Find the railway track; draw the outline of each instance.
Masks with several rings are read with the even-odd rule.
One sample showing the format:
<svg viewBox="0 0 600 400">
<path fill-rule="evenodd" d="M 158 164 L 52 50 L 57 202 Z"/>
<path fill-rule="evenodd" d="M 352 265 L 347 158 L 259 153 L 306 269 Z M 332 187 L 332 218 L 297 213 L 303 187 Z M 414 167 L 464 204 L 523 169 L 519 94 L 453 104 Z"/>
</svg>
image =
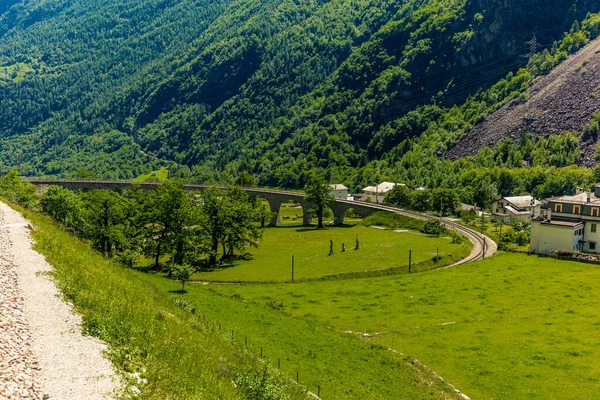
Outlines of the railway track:
<svg viewBox="0 0 600 400">
<path fill-rule="evenodd" d="M 483 259 L 492 255 L 497 251 L 497 245 L 493 240 L 474 230 L 454 222 L 442 219 L 442 223 L 450 229 L 454 229 L 469 239 L 473 244 L 473 250 L 467 257 L 448 267 L 459 265 Z M 136 183 L 129 181 L 93 180 L 45 180 L 31 179 L 30 182 L 39 186 L 57 185 L 67 187 L 76 190 L 78 186 L 92 188 L 112 190 L 116 188 L 125 188 L 137 185 L 146 189 L 152 189 L 157 187 L 161 183 L 151 182 Z M 435 218 L 426 214 L 406 210 L 386 205 L 337 199 L 336 202 L 346 205 L 350 208 L 354 207 L 367 208 L 372 210 L 387 211 L 414 218 L 425 220 L 429 220 Z M 248 193 L 255 195 L 275 195 L 288 200 L 304 200 L 304 193 L 271 189 L 241 187 Z M 210 185 L 196 184 L 185 185 L 188 190 L 203 190 Z"/>
<path fill-rule="evenodd" d="M 447 228 L 454 229 L 469 239 L 474 245 L 472 252 L 465 258 L 445 268 L 456 266 L 484 259 L 486 257 L 492 256 L 497 250 L 497 244 L 490 238 L 470 228 L 464 226 L 455 222 L 442 219 L 442 222 Z M 369 204 L 370 207 L 382 211 L 387 211 L 414 218 L 425 220 L 429 220 L 435 217 L 424 214 L 385 205 Z M 343 200 L 337 200 L 343 202 L 348 202 Z"/>
</svg>

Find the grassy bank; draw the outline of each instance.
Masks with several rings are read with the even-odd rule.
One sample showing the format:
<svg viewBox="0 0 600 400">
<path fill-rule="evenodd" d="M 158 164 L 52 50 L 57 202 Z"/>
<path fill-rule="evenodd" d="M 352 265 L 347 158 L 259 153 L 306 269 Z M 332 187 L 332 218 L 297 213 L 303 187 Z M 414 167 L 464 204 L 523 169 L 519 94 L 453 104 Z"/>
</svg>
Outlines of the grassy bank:
<svg viewBox="0 0 600 400">
<path fill-rule="evenodd" d="M 233 285 L 196 285 L 189 285 L 188 292 L 178 296 L 197 307 L 208 318 L 218 322 L 224 330 L 234 334 L 241 343 L 247 344 L 249 350 L 257 354 L 262 352 L 264 359 L 273 365 L 280 365 L 282 373 L 295 380 L 297 375 L 301 383 L 315 393 L 319 391 L 324 399 L 395 399 L 456 398 L 455 394 L 427 371 L 413 365 L 403 356 L 387 351 L 384 346 L 360 341 L 351 335 L 346 335 L 321 324 L 314 324 L 304 317 L 309 317 L 307 309 L 301 319 L 287 314 L 285 304 L 260 299 L 256 302 L 249 302 L 235 290 L 240 287 Z M 156 275 L 145 275 L 144 279 L 151 285 L 166 293 L 180 288 L 179 284 Z M 216 294 L 217 287 L 228 286 L 231 290 L 225 295 Z M 262 290 L 271 285 L 261 285 L 252 291 L 259 297 Z M 283 285 L 293 291 L 293 285 Z"/>
<path fill-rule="evenodd" d="M 255 305 L 270 302 L 281 304 L 286 314 L 302 319 L 316 326 L 329 326 L 332 330 L 374 334 L 365 343 L 384 345 L 415 357 L 473 398 L 592 399 L 600 392 L 600 339 L 600 296 L 595 288 L 600 285 L 600 269 L 595 266 L 532 256 L 504 253 L 492 258 L 451 269 L 422 274 L 355 280 L 301 283 L 294 285 L 272 285 L 214 286 L 214 290 L 225 296 L 236 295 Z"/>
<path fill-rule="evenodd" d="M 129 377 L 136 372 L 148 383 L 144 385 L 137 380 L 129 379 L 130 384 L 135 385 L 141 390 L 140 398 L 168 399 L 218 398 L 222 399 L 253 398 L 245 394 L 253 387 L 260 387 L 262 363 L 236 343 L 232 343 L 230 335 L 218 329 L 218 325 L 185 303 L 174 301 L 173 294 L 156 287 L 140 277 L 141 273 L 128 270 L 105 258 L 89 248 L 88 244 L 66 233 L 46 216 L 11 205 L 34 224 L 33 236 L 36 250 L 43 254 L 54 267 L 57 284 L 68 300 L 72 301 L 78 312 L 82 314 L 84 331 L 109 343 L 111 360 Z M 265 393 L 282 391 L 289 398 L 306 398 L 301 389 L 279 376 L 277 370 L 269 369 L 270 379 L 264 389 Z"/>
</svg>

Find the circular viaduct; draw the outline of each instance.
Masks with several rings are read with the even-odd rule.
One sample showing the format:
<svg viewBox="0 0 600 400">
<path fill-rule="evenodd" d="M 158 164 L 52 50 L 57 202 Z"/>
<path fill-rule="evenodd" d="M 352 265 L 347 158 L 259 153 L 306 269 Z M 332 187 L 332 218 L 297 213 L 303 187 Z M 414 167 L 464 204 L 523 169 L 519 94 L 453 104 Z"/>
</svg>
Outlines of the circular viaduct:
<svg viewBox="0 0 600 400">
<path fill-rule="evenodd" d="M 33 179 L 27 181 L 41 188 L 54 185 L 63 187 L 70 190 L 78 190 L 83 189 L 87 190 L 98 189 L 112 190 L 127 189 L 134 187 L 138 187 L 144 190 L 153 190 L 162 183 L 155 182 L 144 182 L 136 183 L 129 181 L 85 180 L 39 180 Z M 257 196 L 266 200 L 269 204 L 273 217 L 270 223 L 271 227 L 277 225 L 280 221 L 280 209 L 282 204 L 287 201 L 292 200 L 296 202 L 302 207 L 303 213 L 303 224 L 308 226 L 311 222 L 311 216 L 308 211 L 310 207 L 304 198 L 305 193 L 246 187 L 241 188 L 251 196 Z M 347 211 L 352 208 L 364 218 L 376 211 L 376 208 L 370 207 L 368 203 L 363 204 L 345 200 L 336 199 L 336 202 L 330 207 L 334 216 L 334 225 L 339 225 L 344 223 L 344 218 Z M 211 186 L 199 184 L 185 184 L 184 189 L 191 191 L 202 191 Z"/>
<path fill-rule="evenodd" d="M 129 181 L 92 180 L 47 180 L 32 179 L 27 180 L 41 189 L 54 185 L 73 190 L 88 189 L 120 190 L 136 187 L 146 190 L 152 190 L 162 184 L 157 182 L 146 182 L 136 183 Z M 308 203 L 306 202 L 304 193 L 257 188 L 241 187 L 251 196 L 257 196 L 266 200 L 269 204 L 274 216 L 269 225 L 274 226 L 279 222 L 279 214 L 281 206 L 286 201 L 293 200 L 300 204 L 303 210 L 303 224 L 308 225 L 311 221 Z M 349 209 L 353 209 L 364 218 L 377 211 L 387 211 L 415 218 L 427 220 L 435 218 L 431 216 L 384 205 L 337 199 L 331 207 L 334 215 L 334 225 L 343 224 L 345 215 Z M 493 240 L 474 230 L 448 220 L 443 220 L 444 225 L 459 232 L 469 239 L 474 245 L 470 255 L 449 267 L 482 259 L 496 253 L 497 245 Z M 195 191 L 201 191 L 211 186 L 198 184 L 188 184 L 184 186 L 186 190 Z"/>
</svg>

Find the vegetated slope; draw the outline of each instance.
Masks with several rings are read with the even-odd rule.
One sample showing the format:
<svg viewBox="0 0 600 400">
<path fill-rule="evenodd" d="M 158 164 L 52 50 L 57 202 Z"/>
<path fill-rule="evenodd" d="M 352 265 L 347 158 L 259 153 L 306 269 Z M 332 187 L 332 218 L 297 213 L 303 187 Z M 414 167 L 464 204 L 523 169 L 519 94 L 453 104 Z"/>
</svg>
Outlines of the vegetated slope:
<svg viewBox="0 0 600 400">
<path fill-rule="evenodd" d="M 600 88 L 600 39 L 596 39 L 575 54 L 571 56 L 549 74 L 541 78 L 522 96 L 513 100 L 489 116 L 456 144 L 445 156 L 455 159 L 468 155 L 472 155 L 485 146 L 492 146 L 506 139 L 517 141 L 525 133 L 532 133 L 538 136 L 546 136 L 563 132 L 583 132 L 584 128 L 592 119 L 594 111 L 600 110 L 600 99 L 597 95 Z M 583 143 L 584 156 L 581 160 L 581 164 L 589 166 L 595 163 L 593 156 L 597 137 Z"/>
<path fill-rule="evenodd" d="M 22 151 L 27 174 L 71 174 L 82 165 L 106 177 L 130 177 L 147 170 L 158 158 L 188 165 L 201 178 L 207 171 L 246 170 L 260 175 L 261 183 L 294 186 L 302 185 L 311 167 L 357 168 L 379 158 L 402 141 L 418 136 L 427 129 L 431 115 L 402 118 L 422 105 L 437 105 L 427 110 L 434 118 L 439 106 L 452 106 L 524 64 L 525 43 L 535 32 L 542 43 L 553 43 L 575 21 L 600 8 L 596 1 L 548 0 L 499 2 L 490 0 L 411 0 L 309 1 L 300 3 L 289 0 L 262 2 L 255 0 L 91 1 L 25 3 L 14 6 L 0 18 L 0 66 L 11 68 L 0 84 L 0 97 L 5 105 L 0 112 L 0 135 L 5 138 L 0 149 L 8 164 L 17 164 L 16 150 Z M 15 76 L 16 66 L 29 72 Z"/>
</svg>

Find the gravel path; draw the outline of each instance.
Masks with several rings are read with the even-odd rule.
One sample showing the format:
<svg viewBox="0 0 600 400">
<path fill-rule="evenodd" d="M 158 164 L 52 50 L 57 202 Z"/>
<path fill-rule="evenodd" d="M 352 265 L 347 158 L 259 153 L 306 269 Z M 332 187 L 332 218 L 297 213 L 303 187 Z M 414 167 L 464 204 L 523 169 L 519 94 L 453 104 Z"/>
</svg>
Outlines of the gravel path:
<svg viewBox="0 0 600 400">
<path fill-rule="evenodd" d="M 72 307 L 59 297 L 59 291 L 47 274 L 51 267 L 40 254 L 32 250 L 27 220 L 4 204 L 0 202 L 0 399 L 70 399 L 111 399 L 119 386 L 119 381 L 112 365 L 103 355 L 106 346 L 95 338 L 86 337 L 81 334 L 81 318 L 72 312 Z"/>
</svg>

